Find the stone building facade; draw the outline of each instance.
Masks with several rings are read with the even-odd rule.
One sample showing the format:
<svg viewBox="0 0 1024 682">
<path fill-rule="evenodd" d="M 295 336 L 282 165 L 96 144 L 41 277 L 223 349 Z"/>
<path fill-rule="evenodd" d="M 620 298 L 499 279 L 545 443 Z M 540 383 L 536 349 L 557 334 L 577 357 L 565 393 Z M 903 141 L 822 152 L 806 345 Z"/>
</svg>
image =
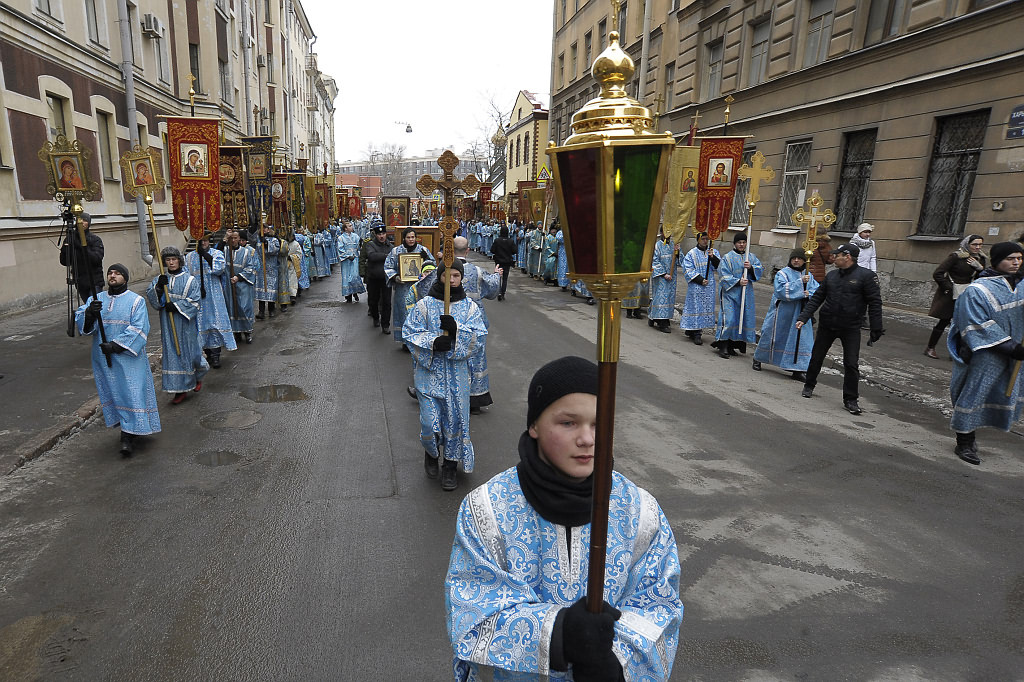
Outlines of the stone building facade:
<svg viewBox="0 0 1024 682">
<path fill-rule="evenodd" d="M 104 240 L 107 264 L 119 261 L 128 265 L 137 280 L 151 274 L 141 255 L 152 247 L 141 243 L 137 202 L 122 190 L 118 157 L 129 149 L 132 125 L 142 146 L 158 149 L 166 178 L 166 115 L 189 115 L 189 74 L 195 74 L 196 116 L 220 117 L 228 144 L 247 134 L 278 134 L 278 162 L 291 166 L 299 157 L 310 158 L 312 164 L 333 163 L 333 99 L 338 95 L 333 80 L 319 72 L 311 48 L 316 36 L 298 0 L 185 0 L 177 4 L 151 0 L 5 0 L 0 3 L 0 314 L 63 295 L 66 275 L 57 261 L 57 240 L 61 229 L 60 208 L 46 193 L 47 173 L 36 155 L 45 142 L 62 133 L 93 151 L 88 174 L 99 184 L 100 194 L 83 206 L 94 218 L 93 229 Z M 137 115 L 128 122 L 125 82 L 121 71 L 122 56 L 119 10 L 126 11 Z M 172 225 L 168 191 L 156 192 L 154 205 L 161 245 L 181 245 L 185 239 Z"/>
<path fill-rule="evenodd" d="M 1024 2 L 983 0 L 758 0 L 747 2 L 663 0 L 627 1 L 622 8 L 623 44 L 638 66 L 631 91 L 647 106 L 662 113 L 658 126 L 683 138 L 697 114 L 701 134 L 723 134 L 725 96 L 733 96 L 728 134 L 747 136 L 747 157 L 761 150 L 777 178 L 762 186 L 753 217 L 753 249 L 767 263 L 779 264 L 804 238 L 789 216 L 815 190 L 840 218 L 830 231 L 835 246 L 847 240 L 862 221 L 875 224 L 879 274 L 886 300 L 920 306 L 931 300 L 931 271 L 967 234 L 982 234 L 988 243 L 1015 238 L 1024 233 L 1024 93 L 1019 84 L 1024 65 Z M 552 82 L 552 137 L 562 142 L 568 135 L 571 115 L 596 92 L 588 68 L 611 30 L 610 3 L 556 0 Z M 747 224 L 746 185 L 741 181 L 730 221 L 736 230 Z"/>
</svg>

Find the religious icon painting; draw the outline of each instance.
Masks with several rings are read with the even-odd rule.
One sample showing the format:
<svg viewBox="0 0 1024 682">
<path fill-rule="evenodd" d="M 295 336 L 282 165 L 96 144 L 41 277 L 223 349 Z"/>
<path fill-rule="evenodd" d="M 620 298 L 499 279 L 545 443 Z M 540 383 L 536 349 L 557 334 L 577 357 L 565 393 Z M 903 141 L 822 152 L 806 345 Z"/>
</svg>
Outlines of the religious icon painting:
<svg viewBox="0 0 1024 682">
<path fill-rule="evenodd" d="M 56 169 L 57 185 L 59 189 L 84 189 L 84 183 L 81 173 L 81 159 L 76 155 L 62 155 L 53 157 L 53 162 Z"/>
<path fill-rule="evenodd" d="M 410 201 L 409 197 L 390 197 L 386 196 L 382 198 L 383 204 L 383 215 L 387 226 L 390 227 L 408 225 L 410 216 Z"/>
<path fill-rule="evenodd" d="M 167 135 L 170 164 L 173 212 L 177 229 L 183 231 L 187 230 L 194 239 L 201 239 L 208 231 L 220 229 L 221 191 L 219 153 L 220 119 L 177 117 L 167 117 Z"/>
<path fill-rule="evenodd" d="M 707 184 L 710 187 L 726 187 L 731 185 L 732 175 L 733 159 L 729 158 L 711 158 L 709 164 L 709 174 Z"/>
<path fill-rule="evenodd" d="M 181 173 L 182 177 L 199 177 L 206 178 L 210 176 L 208 168 L 208 145 L 194 142 L 181 142 L 180 157 L 182 161 Z"/>
<path fill-rule="evenodd" d="M 696 204 L 695 231 L 706 232 L 712 241 L 717 240 L 727 229 L 736 186 L 736 172 L 742 160 L 744 137 L 708 137 L 700 139 L 699 152 L 698 193 Z M 687 162 L 686 167 L 693 165 Z"/>
<path fill-rule="evenodd" d="M 90 199 L 99 193 L 98 183 L 89 180 L 87 162 L 91 157 L 91 150 L 81 147 L 77 140 L 69 140 L 63 135 L 58 135 L 56 142 L 46 142 L 36 155 L 45 164 L 49 180 L 46 192 L 58 200 L 75 197 L 81 199 Z"/>
<path fill-rule="evenodd" d="M 151 194 L 164 185 L 160 175 L 160 165 L 154 160 L 151 150 L 144 150 L 137 146 L 133 150 L 125 153 L 120 160 L 120 164 L 122 171 L 122 181 L 126 193 L 133 196 L 143 196 L 147 193 Z"/>
<path fill-rule="evenodd" d="M 681 192 L 696 193 L 698 188 L 697 175 L 698 169 L 694 167 L 695 168 L 683 168 L 683 175 L 680 190 Z"/>
<path fill-rule="evenodd" d="M 254 154 L 250 153 L 249 164 L 249 170 L 250 176 L 254 179 L 261 179 L 266 177 L 267 173 L 267 165 L 266 154 L 262 153 L 258 153 Z"/>
<path fill-rule="evenodd" d="M 420 279 L 422 259 L 419 253 L 406 253 L 398 255 L 399 280 L 402 282 L 415 282 Z"/>
<path fill-rule="evenodd" d="M 275 200 L 279 200 L 283 198 L 284 194 L 284 185 L 280 182 L 274 182 L 271 186 L 271 195 Z"/>
</svg>

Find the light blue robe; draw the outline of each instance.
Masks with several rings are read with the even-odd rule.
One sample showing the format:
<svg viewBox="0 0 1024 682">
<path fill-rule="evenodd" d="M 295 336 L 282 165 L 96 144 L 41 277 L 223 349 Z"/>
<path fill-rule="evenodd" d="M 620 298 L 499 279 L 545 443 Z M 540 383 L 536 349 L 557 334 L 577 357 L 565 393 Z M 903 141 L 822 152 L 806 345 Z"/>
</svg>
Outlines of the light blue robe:
<svg viewBox="0 0 1024 682">
<path fill-rule="evenodd" d="M 1005 394 L 1011 380 L 1016 362 L 1012 357 L 992 348 L 1008 340 L 1019 344 L 1024 338 L 1024 285 L 1013 290 L 1003 276 L 987 276 L 976 280 L 957 298 L 946 344 L 954 363 L 950 387 L 953 410 L 950 427 L 956 433 L 970 433 L 983 426 L 1009 431 L 1021 417 L 1024 406 L 1024 371 L 1017 372 L 1009 398 Z"/>
<path fill-rule="evenodd" d="M 491 256 L 491 246 L 493 242 L 493 229 L 491 225 L 484 223 L 478 223 L 480 234 L 480 251 L 486 255 Z"/>
<path fill-rule="evenodd" d="M 329 262 L 327 258 L 327 251 L 326 247 L 331 238 L 329 232 L 322 231 L 313 235 L 314 263 L 314 268 L 313 275 L 319 277 L 325 277 L 330 276 L 331 272 Z"/>
<path fill-rule="evenodd" d="M 470 222 L 468 225 L 464 225 L 464 229 L 467 229 L 469 233 L 469 245 L 472 250 L 478 250 L 480 246 L 480 237 L 477 225 Z"/>
<path fill-rule="evenodd" d="M 178 274 L 168 274 L 167 298 L 157 295 L 156 284 L 158 277 L 153 279 L 147 290 L 146 297 L 152 307 L 160 312 L 162 348 L 162 391 L 169 393 L 178 393 L 193 390 L 209 370 L 209 366 L 204 356 L 200 342 L 197 321 L 199 309 L 200 290 L 198 281 L 182 269 Z M 168 315 L 174 315 L 175 327 L 180 355 L 176 350 L 174 338 L 168 319 Z"/>
<path fill-rule="evenodd" d="M 543 268 L 543 250 L 545 239 L 545 233 L 539 228 L 533 231 L 530 238 L 529 249 L 529 262 L 528 271 L 531 276 L 538 276 L 542 274 Z"/>
<path fill-rule="evenodd" d="M 756 329 L 754 294 L 753 283 L 763 275 L 763 267 L 758 258 L 749 252 L 741 254 L 734 250 L 727 253 L 722 260 L 719 270 L 721 274 L 718 322 L 715 340 L 727 340 L 753 343 L 755 339 Z M 738 284 L 744 273 L 743 263 L 748 258 L 752 268 L 747 273 L 746 295 L 743 301 L 743 328 L 739 328 L 739 313 L 743 287 Z"/>
<path fill-rule="evenodd" d="M 517 253 L 517 266 L 523 270 L 527 269 L 527 256 L 529 245 L 529 241 L 524 230 L 521 228 L 516 229 Z"/>
<path fill-rule="evenodd" d="M 589 299 L 593 297 L 585 283 L 582 279 L 577 279 L 573 287 L 574 291 L 580 296 Z"/>
<path fill-rule="evenodd" d="M 365 287 L 359 275 L 359 256 L 361 241 L 354 232 L 344 232 L 338 239 L 341 261 L 340 273 L 342 282 L 341 296 L 348 296 L 366 292 Z"/>
<path fill-rule="evenodd" d="M 339 262 L 339 250 L 338 246 L 339 231 L 335 226 L 331 226 L 326 232 L 325 237 L 325 248 L 329 266 Z"/>
<path fill-rule="evenodd" d="M 299 233 L 296 233 L 296 240 L 299 244 L 302 250 L 303 255 L 301 265 L 301 269 L 298 280 L 300 290 L 311 288 L 310 287 L 311 248 L 308 236 Z"/>
<path fill-rule="evenodd" d="M 107 340 L 128 350 L 111 355 L 112 368 L 107 366 L 106 359 L 100 348 L 101 339 L 96 322 L 88 332 L 83 330 L 85 310 L 92 301 L 92 296 L 76 311 L 75 320 L 80 335 L 93 334 L 91 358 L 95 381 L 106 426 L 111 427 L 120 425 L 122 432 L 138 435 L 147 435 L 161 431 L 161 427 L 156 400 L 154 381 L 145 345 L 151 327 L 144 298 L 127 289 L 124 293 L 112 296 L 106 291 L 99 292 L 97 298 L 103 306 L 101 317 Z"/>
<path fill-rule="evenodd" d="M 460 507 L 446 581 L 447 626 L 454 653 L 453 666 L 455 681 L 469 682 L 491 678 L 480 669 L 493 666 L 494 681 L 571 680 L 572 673 L 550 670 L 550 640 L 558 612 L 586 595 L 591 524 L 569 528 L 548 522 L 526 501 L 515 466 L 499 474 L 466 496 Z M 684 608 L 679 595 L 680 568 L 673 530 L 655 498 L 620 474 L 613 471 L 606 554 L 605 599 L 623 613 L 614 626 L 613 652 L 622 664 L 626 681 L 668 681 L 677 649 Z"/>
<path fill-rule="evenodd" d="M 762 325 L 760 339 L 753 358 L 760 362 L 775 365 L 784 370 L 805 372 L 808 367 L 813 346 L 814 332 L 810 321 L 799 330 L 794 327 L 806 301 L 802 279 L 807 270 L 802 272 L 786 267 L 777 273 L 774 282 L 774 291 L 767 314 Z M 811 275 L 806 290 L 812 296 L 819 286 Z M 800 344 L 797 348 L 797 336 Z"/>
<path fill-rule="evenodd" d="M 280 240 L 275 237 L 266 237 L 266 244 L 262 246 L 257 240 L 252 246 L 256 255 L 255 267 L 256 277 L 255 296 L 256 300 L 276 303 L 278 299 L 278 254 L 280 250 Z"/>
<path fill-rule="evenodd" d="M 683 257 L 683 272 L 688 285 L 680 325 L 682 330 L 699 330 L 715 326 L 715 320 L 717 267 L 708 267 L 708 252 L 694 247 Z M 707 278 L 705 284 L 701 285 L 693 281 L 698 276 Z M 718 251 L 709 247 L 712 255 L 718 258 L 721 257 Z"/>
<path fill-rule="evenodd" d="M 462 281 L 464 289 L 468 297 L 476 303 L 480 309 L 485 328 L 489 329 L 489 321 L 481 299 L 495 300 L 500 291 L 501 276 L 496 272 L 486 273 L 476 265 L 468 262 L 464 262 L 465 273 Z M 470 397 L 483 396 L 489 393 L 489 376 L 486 352 L 486 338 L 481 338 L 476 351 L 468 358 L 471 384 L 470 389 Z"/>
<path fill-rule="evenodd" d="M 403 334 L 414 357 L 414 375 L 420 409 L 420 439 L 425 451 L 438 457 L 438 445 L 442 446 L 445 460 L 460 461 L 466 473 L 473 471 L 475 458 L 469 430 L 470 386 L 468 359 L 487 332 L 479 307 L 469 297 L 451 303 L 450 313 L 459 327 L 451 350 L 443 353 L 433 351 L 434 340 L 441 335 L 440 318 L 444 309 L 443 301 L 425 295 L 410 311 L 404 322 Z"/>
<path fill-rule="evenodd" d="M 648 317 L 652 320 L 670 320 L 674 317 L 677 286 L 678 257 L 674 257 L 674 241 L 665 242 L 659 239 L 655 246 L 652 264 L 651 289 L 651 303 Z M 672 274 L 672 280 L 665 280 L 666 274 Z"/>
<path fill-rule="evenodd" d="M 405 303 L 411 283 L 401 282 L 398 277 L 398 255 L 405 253 L 420 253 L 422 258 L 421 266 L 427 262 L 434 262 L 429 250 L 421 244 L 417 244 L 412 252 L 408 251 L 403 244 L 392 248 L 384 263 L 385 276 L 387 284 L 392 287 L 392 327 L 394 340 L 403 343 L 402 331 L 406 314 Z"/>
<path fill-rule="evenodd" d="M 205 286 L 206 296 L 200 297 L 198 323 L 200 342 L 203 348 L 225 348 L 230 351 L 237 349 L 224 292 L 226 268 L 226 262 L 222 252 L 211 248 L 209 252 L 213 257 L 212 266 L 203 259 L 201 282 Z M 194 251 L 185 255 L 185 270 L 200 282 L 200 255 Z"/>
<path fill-rule="evenodd" d="M 650 305 L 649 286 L 649 281 L 647 282 L 638 282 L 630 293 L 621 300 L 621 307 L 624 309 L 643 309 Z"/>
<path fill-rule="evenodd" d="M 543 279 L 546 281 L 552 281 L 557 279 L 557 253 L 559 243 L 555 235 L 549 234 L 544 237 L 543 260 Z"/>
<path fill-rule="evenodd" d="M 562 230 L 558 230 L 556 234 L 557 244 L 557 280 L 560 287 L 565 288 L 569 286 L 570 282 L 568 275 L 568 270 L 567 255 L 564 240 L 564 234 Z"/>
<path fill-rule="evenodd" d="M 232 332 L 252 332 L 254 325 L 254 288 L 256 281 L 256 275 L 255 270 L 257 257 L 252 247 L 247 245 L 232 251 L 229 247 L 225 246 L 225 259 L 226 263 L 230 262 L 235 276 L 239 278 L 238 282 L 234 284 L 234 296 L 232 292 L 230 278 L 232 269 L 228 268 L 222 281 L 225 299 L 228 309 Z M 235 304 L 237 299 L 237 309 Z"/>
</svg>

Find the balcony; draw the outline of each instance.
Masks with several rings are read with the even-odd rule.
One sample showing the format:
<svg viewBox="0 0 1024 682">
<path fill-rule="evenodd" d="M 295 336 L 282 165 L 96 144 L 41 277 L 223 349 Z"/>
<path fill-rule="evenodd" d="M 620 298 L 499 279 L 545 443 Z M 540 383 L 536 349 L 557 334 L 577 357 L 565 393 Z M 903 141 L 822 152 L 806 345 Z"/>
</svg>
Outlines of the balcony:
<svg viewBox="0 0 1024 682">
<path fill-rule="evenodd" d="M 309 111 L 318 111 L 318 105 L 317 100 L 315 96 L 309 95 L 306 99 L 306 109 Z"/>
<path fill-rule="evenodd" d="M 311 53 L 306 55 L 306 65 L 305 69 L 308 74 L 314 75 L 318 72 L 317 57 L 317 53 Z"/>
</svg>

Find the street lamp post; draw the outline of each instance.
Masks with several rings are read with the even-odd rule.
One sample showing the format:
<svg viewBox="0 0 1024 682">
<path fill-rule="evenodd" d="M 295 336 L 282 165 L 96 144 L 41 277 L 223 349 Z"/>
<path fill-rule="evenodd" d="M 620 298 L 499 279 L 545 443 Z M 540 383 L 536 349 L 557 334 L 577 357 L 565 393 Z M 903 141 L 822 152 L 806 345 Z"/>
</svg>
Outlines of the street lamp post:
<svg viewBox="0 0 1024 682">
<path fill-rule="evenodd" d="M 613 30 L 609 33 L 610 46 L 596 58 L 591 71 L 602 92 L 572 117 L 572 134 L 561 147 L 549 142 L 548 153 L 553 160 L 555 190 L 563 222 L 567 257 L 571 277 L 582 279 L 600 303 L 598 319 L 598 355 L 599 377 L 587 608 L 592 613 L 601 613 L 603 600 L 609 502 L 612 476 L 616 373 L 619 347 L 621 301 L 639 281 L 650 278 L 665 178 L 675 141 L 671 133 L 656 133 L 650 111 L 628 96 L 624 88 L 635 72 L 632 60 L 619 46 L 617 12 L 613 12 Z"/>
</svg>

